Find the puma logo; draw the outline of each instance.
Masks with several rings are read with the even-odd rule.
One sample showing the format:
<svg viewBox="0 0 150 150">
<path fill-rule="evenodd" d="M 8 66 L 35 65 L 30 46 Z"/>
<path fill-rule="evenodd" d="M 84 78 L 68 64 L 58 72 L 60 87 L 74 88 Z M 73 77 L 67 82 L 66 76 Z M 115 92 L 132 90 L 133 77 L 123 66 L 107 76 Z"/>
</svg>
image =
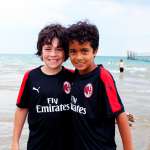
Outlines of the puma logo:
<svg viewBox="0 0 150 150">
<path fill-rule="evenodd" d="M 31 88 L 35 91 L 37 91 L 38 94 L 39 92 L 40 87 L 36 88 L 35 87 Z"/>
</svg>

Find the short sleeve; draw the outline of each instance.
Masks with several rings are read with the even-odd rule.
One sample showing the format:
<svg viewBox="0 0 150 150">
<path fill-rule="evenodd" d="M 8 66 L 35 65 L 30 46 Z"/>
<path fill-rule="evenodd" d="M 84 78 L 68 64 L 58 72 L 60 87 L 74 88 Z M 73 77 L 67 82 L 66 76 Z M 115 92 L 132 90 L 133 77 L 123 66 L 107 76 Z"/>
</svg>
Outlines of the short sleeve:
<svg viewBox="0 0 150 150">
<path fill-rule="evenodd" d="M 27 71 L 24 75 L 21 85 L 19 91 L 16 104 L 19 108 L 28 108 L 29 104 L 28 106 L 29 102 L 28 104 L 29 98 L 28 94 L 29 96 L 29 75 L 30 71 Z"/>
<path fill-rule="evenodd" d="M 125 111 L 120 97 L 117 90 L 115 82 L 112 75 L 111 76 L 110 72 L 105 69 L 106 68 L 101 67 L 100 72 L 100 79 L 102 86 L 102 91 L 101 93 L 103 102 L 104 112 L 108 115 L 115 115 L 116 118 L 120 113 L 121 113 Z"/>
</svg>

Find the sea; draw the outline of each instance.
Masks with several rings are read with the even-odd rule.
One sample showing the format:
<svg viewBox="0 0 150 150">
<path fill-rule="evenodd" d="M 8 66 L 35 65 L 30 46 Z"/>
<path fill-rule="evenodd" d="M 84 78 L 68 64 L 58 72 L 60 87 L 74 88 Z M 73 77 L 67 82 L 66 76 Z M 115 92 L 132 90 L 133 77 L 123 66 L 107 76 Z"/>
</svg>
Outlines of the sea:
<svg viewBox="0 0 150 150">
<path fill-rule="evenodd" d="M 125 57 L 115 56 L 96 56 L 94 61 L 98 64 L 103 64 L 104 67 L 109 70 L 114 77 L 119 94 L 125 106 L 125 110 L 133 114 L 135 118 L 135 122 L 133 123 L 131 128 L 135 150 L 150 150 L 150 61 L 133 60 L 129 60 Z M 10 148 L 12 138 L 13 126 L 14 115 L 16 108 L 16 101 L 19 89 L 23 76 L 26 71 L 34 68 L 42 64 L 43 64 L 39 57 L 33 54 L 0 54 L 0 150 L 9 150 Z M 28 126 L 26 122 L 22 134 L 21 138 L 20 143 L 21 150 L 26 150 L 26 144 L 28 136 Z M 120 137 L 118 130 L 116 128 L 116 138 L 117 150 L 123 150 Z M 125 66 L 125 70 L 123 74 L 119 72 L 119 62 L 122 58 Z M 69 60 L 63 64 L 65 67 L 73 69 L 73 67 Z"/>
</svg>

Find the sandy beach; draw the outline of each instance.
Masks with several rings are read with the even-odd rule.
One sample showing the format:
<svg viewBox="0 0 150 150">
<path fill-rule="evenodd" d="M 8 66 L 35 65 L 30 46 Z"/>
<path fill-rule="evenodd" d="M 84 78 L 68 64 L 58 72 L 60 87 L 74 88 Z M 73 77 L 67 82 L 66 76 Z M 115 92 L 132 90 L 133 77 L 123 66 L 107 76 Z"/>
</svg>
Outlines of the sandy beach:
<svg viewBox="0 0 150 150">
<path fill-rule="evenodd" d="M 116 81 L 117 88 L 124 104 L 127 111 L 134 114 L 136 120 L 131 128 L 132 132 L 135 150 L 150 150 L 150 114 L 149 116 L 150 110 L 150 73 L 150 65 L 146 65 L 146 67 L 142 65 L 138 67 L 127 65 L 125 73 L 121 74 L 117 70 L 118 68 L 114 70 L 116 66 L 110 67 L 110 63 L 106 63 L 106 67 L 110 69 Z M 0 109 L 0 150 L 9 150 L 10 148 L 12 136 L 13 122 L 14 115 L 16 107 L 15 105 L 19 87 L 23 76 L 23 72 L 30 66 L 25 66 L 23 70 L 21 65 L 17 67 L 22 69 L 21 71 L 16 69 L 16 67 L 11 66 L 7 66 L 5 71 L 0 74 L 0 98 L 1 102 Z M 20 150 L 26 150 L 26 146 L 28 135 L 28 126 L 26 122 L 23 130 L 22 135 L 20 142 L 21 148 Z M 116 129 L 116 136 L 117 150 L 123 150 L 120 137 Z"/>
</svg>

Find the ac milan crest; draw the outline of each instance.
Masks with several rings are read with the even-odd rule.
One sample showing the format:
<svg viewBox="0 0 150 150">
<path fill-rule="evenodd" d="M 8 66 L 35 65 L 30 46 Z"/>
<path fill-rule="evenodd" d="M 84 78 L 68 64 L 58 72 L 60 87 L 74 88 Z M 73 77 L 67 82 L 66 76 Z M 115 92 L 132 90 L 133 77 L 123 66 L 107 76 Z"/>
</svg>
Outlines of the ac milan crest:
<svg viewBox="0 0 150 150">
<path fill-rule="evenodd" d="M 63 85 L 64 92 L 67 94 L 69 94 L 71 90 L 71 86 L 69 82 L 67 81 L 65 81 Z"/>
<path fill-rule="evenodd" d="M 84 88 L 84 94 L 86 98 L 90 98 L 93 93 L 93 87 L 91 83 L 88 83 Z"/>
</svg>

